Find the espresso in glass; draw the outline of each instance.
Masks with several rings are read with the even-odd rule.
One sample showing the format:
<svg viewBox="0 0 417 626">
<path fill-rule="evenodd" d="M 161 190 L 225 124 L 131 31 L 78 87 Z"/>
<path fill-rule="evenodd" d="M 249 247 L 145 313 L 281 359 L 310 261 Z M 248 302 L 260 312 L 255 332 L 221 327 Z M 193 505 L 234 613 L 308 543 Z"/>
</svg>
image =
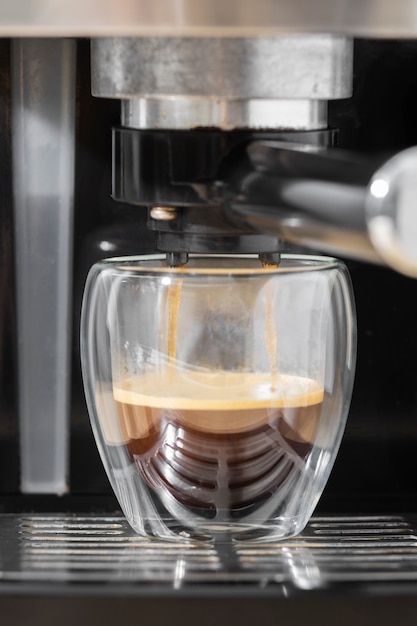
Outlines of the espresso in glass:
<svg viewBox="0 0 417 626">
<path fill-rule="evenodd" d="M 295 476 L 303 466 L 313 446 L 320 417 L 323 398 L 323 388 L 312 379 L 277 374 L 272 381 L 270 373 L 258 373 L 193 370 L 181 370 L 168 365 L 164 372 L 156 371 L 121 381 L 113 390 L 116 401 L 121 431 L 125 433 L 127 449 L 141 476 L 151 489 L 167 493 L 179 503 L 205 518 L 220 521 L 244 518 L 249 511 L 288 488 Z"/>
</svg>

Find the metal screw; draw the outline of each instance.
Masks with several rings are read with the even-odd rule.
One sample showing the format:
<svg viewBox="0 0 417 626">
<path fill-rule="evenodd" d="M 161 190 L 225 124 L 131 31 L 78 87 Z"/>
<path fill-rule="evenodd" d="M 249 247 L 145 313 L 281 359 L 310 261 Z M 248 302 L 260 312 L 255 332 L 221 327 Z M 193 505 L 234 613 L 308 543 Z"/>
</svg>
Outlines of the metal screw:
<svg viewBox="0 0 417 626">
<path fill-rule="evenodd" d="M 150 217 L 155 220 L 160 221 L 170 221 L 176 219 L 178 216 L 178 212 L 177 208 L 173 207 L 156 206 L 151 208 L 150 213 Z"/>
</svg>

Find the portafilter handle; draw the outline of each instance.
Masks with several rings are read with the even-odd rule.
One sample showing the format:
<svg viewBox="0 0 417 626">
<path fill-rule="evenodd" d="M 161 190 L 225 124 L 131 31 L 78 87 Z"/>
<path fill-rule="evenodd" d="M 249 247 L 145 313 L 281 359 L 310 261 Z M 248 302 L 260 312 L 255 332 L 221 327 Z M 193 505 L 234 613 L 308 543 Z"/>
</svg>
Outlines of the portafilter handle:
<svg viewBox="0 0 417 626">
<path fill-rule="evenodd" d="M 284 240 L 304 245 L 324 252 L 385 264 L 406 275 L 417 278 L 417 147 L 410 148 L 389 157 L 365 157 L 333 148 L 323 148 L 278 141 L 253 141 L 247 146 L 245 159 L 225 176 L 230 195 L 225 204 L 234 219 L 258 231 L 276 235 Z"/>
</svg>

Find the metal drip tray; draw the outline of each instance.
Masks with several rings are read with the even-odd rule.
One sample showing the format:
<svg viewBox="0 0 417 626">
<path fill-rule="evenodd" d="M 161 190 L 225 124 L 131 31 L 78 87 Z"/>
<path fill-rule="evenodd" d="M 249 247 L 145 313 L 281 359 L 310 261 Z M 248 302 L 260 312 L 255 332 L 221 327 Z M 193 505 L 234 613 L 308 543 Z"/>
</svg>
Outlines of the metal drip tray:
<svg viewBox="0 0 417 626">
<path fill-rule="evenodd" d="M 417 582 L 417 527 L 412 518 L 399 516 L 315 517 L 301 536 L 291 540 L 269 544 L 206 544 L 164 543 L 144 539 L 136 535 L 121 516 L 94 515 L 11 515 L 0 515 L 0 594 L 11 583 L 48 583 L 48 589 L 60 583 L 111 583 L 112 594 L 123 584 L 134 583 L 135 592 L 144 593 L 156 584 L 159 590 L 170 593 L 194 588 L 209 589 L 220 583 L 223 589 L 245 586 L 249 590 L 294 590 L 326 590 L 342 583 L 376 584 Z"/>
</svg>

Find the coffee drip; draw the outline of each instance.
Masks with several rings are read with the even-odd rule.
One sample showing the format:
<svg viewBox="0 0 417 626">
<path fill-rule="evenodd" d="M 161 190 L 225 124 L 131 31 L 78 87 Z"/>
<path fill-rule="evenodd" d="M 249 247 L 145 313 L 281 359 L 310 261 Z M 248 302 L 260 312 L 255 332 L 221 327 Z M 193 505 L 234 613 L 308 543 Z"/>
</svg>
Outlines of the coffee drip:
<svg viewBox="0 0 417 626">
<path fill-rule="evenodd" d="M 271 376 L 271 389 L 274 389 L 277 372 L 277 362 L 278 338 L 274 318 L 274 309 L 272 297 L 273 296 L 270 283 L 267 282 L 266 287 L 265 321 L 264 335 L 266 348 L 268 353 Z M 278 264 L 269 262 L 265 260 L 261 260 L 263 269 L 276 269 Z"/>
<path fill-rule="evenodd" d="M 167 330 L 168 334 L 168 344 L 167 348 L 169 365 L 175 362 L 177 347 L 178 325 L 178 317 L 181 300 L 182 286 L 183 282 L 180 277 L 178 280 L 168 285 L 168 326 Z M 179 272 L 185 266 L 179 266 Z"/>
</svg>

